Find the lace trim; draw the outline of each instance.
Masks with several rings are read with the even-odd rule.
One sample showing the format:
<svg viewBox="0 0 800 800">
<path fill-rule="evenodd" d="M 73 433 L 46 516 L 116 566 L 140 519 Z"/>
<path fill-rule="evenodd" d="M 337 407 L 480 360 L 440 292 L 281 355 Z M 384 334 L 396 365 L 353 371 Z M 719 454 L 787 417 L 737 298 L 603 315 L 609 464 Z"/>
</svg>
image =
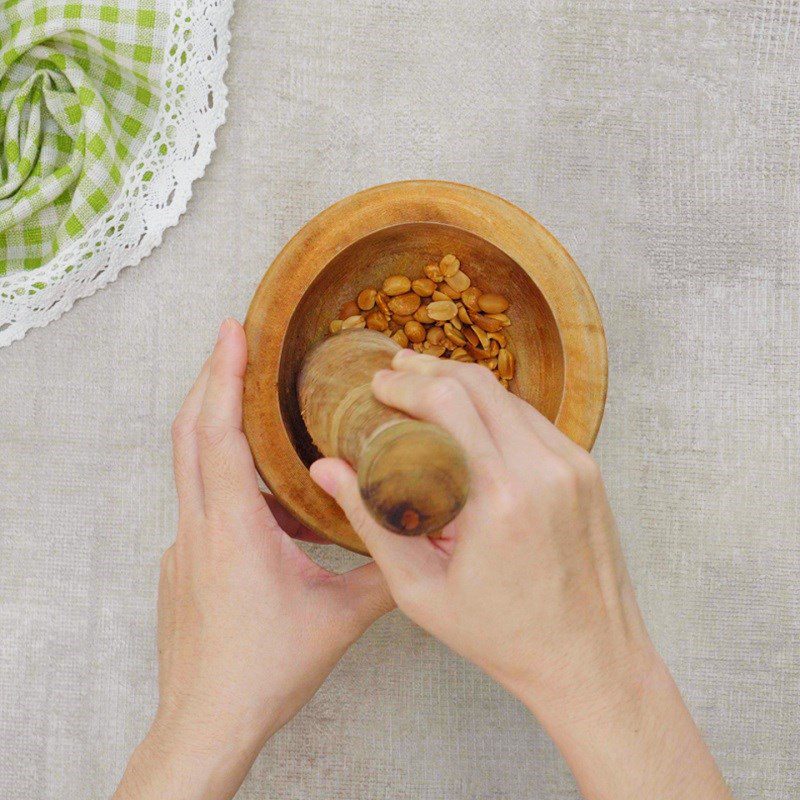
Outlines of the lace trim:
<svg viewBox="0 0 800 800">
<path fill-rule="evenodd" d="M 0 278 L 0 348 L 20 339 L 32 328 L 45 326 L 69 310 L 77 299 L 90 296 L 117 278 L 122 269 L 137 264 L 161 243 L 165 229 L 174 226 L 185 211 L 192 192 L 192 182 L 202 176 L 216 146 L 215 133 L 224 121 L 227 107 L 227 88 L 224 82 L 230 43 L 229 21 L 233 11 L 233 0 L 173 0 L 170 13 L 171 37 L 164 68 L 164 95 L 154 128 L 134 160 L 110 209 L 78 239 L 41 268 L 28 272 L 17 272 Z"/>
</svg>

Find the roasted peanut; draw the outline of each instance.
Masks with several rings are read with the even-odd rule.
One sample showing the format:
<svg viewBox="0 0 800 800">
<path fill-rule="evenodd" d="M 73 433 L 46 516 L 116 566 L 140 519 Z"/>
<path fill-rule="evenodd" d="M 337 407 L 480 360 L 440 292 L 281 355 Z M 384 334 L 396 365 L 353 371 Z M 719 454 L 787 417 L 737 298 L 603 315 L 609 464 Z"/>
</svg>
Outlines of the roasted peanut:
<svg viewBox="0 0 800 800">
<path fill-rule="evenodd" d="M 407 347 L 409 343 L 406 335 L 403 330 L 397 330 L 392 334 L 391 338 L 398 344 L 403 348 Z"/>
<path fill-rule="evenodd" d="M 433 324 L 434 320 L 429 317 L 427 310 L 427 304 L 421 304 L 419 308 L 414 313 L 414 319 L 419 322 L 423 324 Z"/>
<path fill-rule="evenodd" d="M 425 266 L 423 270 L 426 276 L 435 283 L 440 283 L 444 280 L 444 276 L 438 264 L 432 263 Z"/>
<path fill-rule="evenodd" d="M 480 344 L 483 349 L 488 349 L 490 346 L 490 340 L 486 332 L 481 328 L 476 325 L 471 326 L 471 327 Z"/>
<path fill-rule="evenodd" d="M 452 351 L 450 356 L 451 360 L 461 361 L 466 363 L 475 361 L 467 352 L 465 348 L 457 348 Z"/>
<path fill-rule="evenodd" d="M 514 356 L 508 349 L 500 349 L 497 359 L 498 373 L 502 379 L 508 380 L 513 379 L 515 367 Z"/>
<path fill-rule="evenodd" d="M 359 308 L 364 311 L 369 311 L 375 306 L 377 294 L 377 290 L 373 288 L 367 288 L 360 292 L 357 298 L 357 304 Z"/>
<path fill-rule="evenodd" d="M 428 278 L 418 278 L 413 281 L 411 285 L 412 291 L 421 297 L 430 297 L 436 289 L 436 283 L 432 280 Z"/>
<path fill-rule="evenodd" d="M 502 322 L 487 315 L 473 312 L 470 315 L 474 324 L 481 329 L 487 332 L 497 332 L 501 330 L 503 326 Z"/>
<path fill-rule="evenodd" d="M 450 277 L 460 270 L 460 263 L 457 257 L 452 254 L 445 255 L 440 261 L 439 266 L 441 273 L 446 277 Z"/>
<path fill-rule="evenodd" d="M 355 301 L 347 301 L 341 308 L 339 315 L 339 319 L 344 320 L 352 316 L 360 315 L 360 309 Z"/>
<path fill-rule="evenodd" d="M 459 270 L 454 275 L 445 277 L 445 281 L 449 287 L 460 294 L 469 288 L 471 284 L 471 280 L 463 271 Z"/>
<path fill-rule="evenodd" d="M 383 331 L 388 329 L 388 322 L 385 316 L 378 310 L 373 310 L 366 316 L 366 327 L 372 330 Z"/>
<path fill-rule="evenodd" d="M 426 337 L 426 331 L 423 325 L 419 322 L 415 320 L 411 320 L 405 324 L 404 329 L 405 334 L 408 338 L 408 340 L 415 343 L 419 343 L 424 341 Z"/>
<path fill-rule="evenodd" d="M 432 327 L 427 330 L 426 341 L 432 345 L 440 345 L 444 342 L 445 336 L 443 329 L 436 327 Z"/>
<path fill-rule="evenodd" d="M 461 300 L 466 308 L 472 311 L 479 311 L 478 300 L 482 293 L 474 286 L 471 286 L 461 293 Z"/>
<path fill-rule="evenodd" d="M 477 301 L 480 310 L 488 314 L 495 314 L 505 312 L 509 306 L 509 301 L 502 295 L 494 293 L 487 293 L 480 295 Z"/>
<path fill-rule="evenodd" d="M 330 333 L 333 334 L 339 333 L 342 329 L 342 324 L 343 324 L 341 319 L 336 319 L 331 321 L 329 328 Z"/>
<path fill-rule="evenodd" d="M 358 314 L 349 317 L 342 322 L 341 330 L 358 329 L 365 328 L 366 323 L 364 317 Z"/>
<path fill-rule="evenodd" d="M 393 314 L 407 316 L 411 316 L 418 308 L 421 301 L 419 296 L 412 292 L 403 294 L 392 297 L 388 304 Z"/>
<path fill-rule="evenodd" d="M 460 293 L 454 289 L 447 283 L 444 283 L 440 285 L 441 292 L 447 296 L 450 299 L 455 301 L 460 299 Z"/>
<path fill-rule="evenodd" d="M 479 361 L 489 359 L 490 355 L 488 352 L 481 349 L 475 347 L 468 342 L 465 344 L 465 348 L 469 354 L 475 359 Z"/>
<path fill-rule="evenodd" d="M 388 304 L 388 296 L 382 292 L 378 292 L 376 296 L 376 304 L 381 312 L 388 317 L 391 313 Z"/>
<path fill-rule="evenodd" d="M 481 341 L 475 330 L 475 326 L 470 326 L 472 327 L 462 329 L 465 338 L 472 346 L 476 347 L 480 345 Z"/>
<path fill-rule="evenodd" d="M 432 302 L 427 306 L 427 312 L 431 319 L 438 321 L 448 321 L 457 315 L 457 308 L 455 304 L 451 299 Z"/>
<path fill-rule="evenodd" d="M 402 295 L 409 292 L 411 287 L 411 282 L 408 277 L 401 275 L 394 275 L 387 278 L 383 284 L 382 289 L 385 294 L 391 297 Z"/>
<path fill-rule="evenodd" d="M 492 313 L 494 314 L 486 315 L 500 322 L 503 327 L 507 327 L 511 325 L 511 320 L 506 314 L 502 313 Z"/>
<path fill-rule="evenodd" d="M 453 326 L 451 322 L 446 322 L 443 327 L 444 333 L 452 342 L 459 346 L 462 346 L 466 344 L 466 340 L 460 331 Z"/>
</svg>

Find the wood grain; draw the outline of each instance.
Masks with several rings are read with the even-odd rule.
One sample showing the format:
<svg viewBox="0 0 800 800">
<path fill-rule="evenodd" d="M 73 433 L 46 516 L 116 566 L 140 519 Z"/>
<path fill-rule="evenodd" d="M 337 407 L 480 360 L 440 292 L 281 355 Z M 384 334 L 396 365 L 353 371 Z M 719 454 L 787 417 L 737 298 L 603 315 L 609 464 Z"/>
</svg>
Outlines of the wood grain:
<svg viewBox="0 0 800 800">
<path fill-rule="evenodd" d="M 333 500 L 312 482 L 307 467 L 319 454 L 302 421 L 297 396 L 297 380 L 308 349 L 324 338 L 329 321 L 337 316 L 340 306 L 367 286 L 379 286 L 386 277 L 398 272 L 415 278 L 426 264 L 452 251 L 480 290 L 500 292 L 511 300 L 512 327 L 507 329 L 518 364 L 512 390 L 530 402 L 577 443 L 591 449 L 601 422 L 607 390 L 607 359 L 605 335 L 597 305 L 580 270 L 560 243 L 530 215 L 499 197 L 468 186 L 434 181 L 410 181 L 371 188 L 336 203 L 304 226 L 278 255 L 257 288 L 245 322 L 249 354 L 244 393 L 244 427 L 260 474 L 272 491 L 304 524 L 342 546 L 365 554 L 365 547 Z"/>
<path fill-rule="evenodd" d="M 392 357 L 402 348 L 387 336 L 371 330 L 351 330 L 328 338 L 310 352 L 303 365 L 298 381 L 298 392 L 301 414 L 312 440 L 323 455 L 343 458 L 357 470 L 360 493 L 370 513 L 384 527 L 404 535 L 427 535 L 437 533 L 455 517 L 465 504 L 469 487 L 469 474 L 463 450 L 448 432 L 437 426 L 414 419 L 379 402 L 372 393 L 371 382 L 376 371 L 391 368 Z"/>
</svg>

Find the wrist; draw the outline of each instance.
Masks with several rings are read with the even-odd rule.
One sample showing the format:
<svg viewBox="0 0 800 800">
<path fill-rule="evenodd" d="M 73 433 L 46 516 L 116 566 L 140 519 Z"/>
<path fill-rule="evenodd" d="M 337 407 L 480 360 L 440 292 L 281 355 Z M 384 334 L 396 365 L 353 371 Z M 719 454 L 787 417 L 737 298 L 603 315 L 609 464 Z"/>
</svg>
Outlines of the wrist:
<svg viewBox="0 0 800 800">
<path fill-rule="evenodd" d="M 589 694 L 566 695 L 561 708 L 551 705 L 542 710 L 542 704 L 535 701 L 525 703 L 539 718 L 567 762 L 584 797 L 590 800 L 641 798 L 703 798 L 707 800 L 730 800 L 731 796 L 717 767 L 684 703 L 670 672 L 653 647 L 649 646 L 624 660 L 624 669 L 594 686 Z"/>
<path fill-rule="evenodd" d="M 270 732 L 218 718 L 213 720 L 201 720 L 173 710 L 159 709 L 150 731 L 134 752 L 114 800 L 145 800 L 168 797 L 178 800 L 223 800 L 234 796 Z"/>
<path fill-rule="evenodd" d="M 652 700 L 674 684 L 666 667 L 648 637 L 627 643 L 610 655 L 578 670 L 563 670 L 562 678 L 546 690 L 534 681 L 527 683 L 521 695 L 522 701 L 540 720 L 554 738 L 562 731 L 570 731 L 603 724 L 618 724 L 625 720 L 636 718 Z"/>
</svg>

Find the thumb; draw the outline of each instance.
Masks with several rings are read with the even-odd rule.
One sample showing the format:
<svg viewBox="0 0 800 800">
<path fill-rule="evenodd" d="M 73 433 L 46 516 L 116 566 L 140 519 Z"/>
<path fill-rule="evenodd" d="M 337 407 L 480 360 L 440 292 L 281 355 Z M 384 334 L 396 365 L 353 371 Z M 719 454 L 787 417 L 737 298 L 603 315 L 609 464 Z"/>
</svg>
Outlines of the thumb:
<svg viewBox="0 0 800 800">
<path fill-rule="evenodd" d="M 355 472 L 347 463 L 340 459 L 324 458 L 314 463 L 310 468 L 311 477 L 320 487 L 334 498 L 342 509 L 356 532 L 361 536 L 373 558 L 380 568 L 395 598 L 412 584 L 443 577 L 444 571 L 443 559 L 426 536 L 405 536 L 391 532 L 379 525 L 369 513 L 361 497 Z"/>
</svg>

